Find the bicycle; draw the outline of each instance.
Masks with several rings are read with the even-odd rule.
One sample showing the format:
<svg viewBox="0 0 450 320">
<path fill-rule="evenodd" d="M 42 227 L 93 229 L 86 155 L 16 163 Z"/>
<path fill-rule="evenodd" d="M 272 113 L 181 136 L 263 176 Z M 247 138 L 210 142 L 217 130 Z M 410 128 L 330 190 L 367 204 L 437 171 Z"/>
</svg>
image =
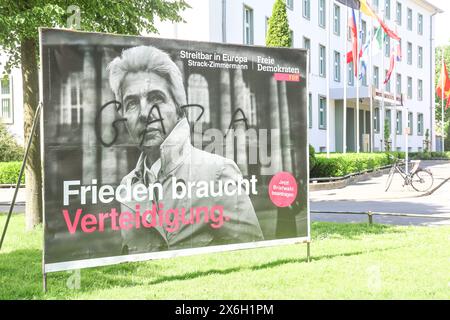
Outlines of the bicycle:
<svg viewBox="0 0 450 320">
<path fill-rule="evenodd" d="M 386 193 L 390 187 L 393 180 L 394 175 L 397 171 L 401 175 L 404 181 L 403 186 L 404 187 L 407 185 L 411 185 L 413 189 L 419 192 L 426 192 L 433 186 L 434 180 L 433 174 L 428 169 L 420 168 L 420 161 L 407 162 L 413 164 L 412 168 L 409 173 L 406 173 L 403 167 L 405 165 L 405 161 L 397 158 L 391 155 L 388 156 L 395 161 L 390 171 L 387 179 L 385 189 Z"/>
</svg>

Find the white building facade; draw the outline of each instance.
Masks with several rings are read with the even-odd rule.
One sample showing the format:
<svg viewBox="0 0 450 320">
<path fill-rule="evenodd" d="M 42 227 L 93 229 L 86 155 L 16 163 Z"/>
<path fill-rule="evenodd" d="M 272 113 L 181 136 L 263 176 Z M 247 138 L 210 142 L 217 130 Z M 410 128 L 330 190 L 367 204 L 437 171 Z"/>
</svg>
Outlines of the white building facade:
<svg viewBox="0 0 450 320">
<path fill-rule="evenodd" d="M 398 62 L 389 83 L 384 87 L 385 74 L 389 68 L 390 41 L 385 42 L 382 54 L 374 57 L 368 66 L 366 76 L 359 83 L 359 118 L 357 114 L 357 81 L 352 74 L 352 65 L 346 65 L 346 52 L 352 49 L 346 30 L 347 14 L 351 16 L 351 9 L 334 0 L 287 0 L 289 26 L 293 36 L 293 47 L 310 49 L 309 100 L 309 114 L 310 142 L 318 152 L 326 152 L 328 135 L 330 152 L 342 152 L 345 147 L 348 152 L 357 151 L 359 142 L 359 151 L 385 151 L 383 136 L 385 119 L 389 123 L 391 150 L 396 150 L 423 151 L 428 130 L 432 150 L 436 149 L 434 107 L 435 48 L 434 41 L 434 16 L 442 11 L 426 1 L 420 0 L 368 0 L 379 15 L 384 17 L 387 25 L 401 37 L 403 60 Z M 274 0 L 187 0 L 191 7 L 182 13 L 185 23 L 156 23 L 160 31 L 159 36 L 168 38 L 239 44 L 264 45 Z M 19 141 L 23 141 L 22 81 L 20 69 L 16 69 L 2 81 L 0 117 Z M 361 18 L 364 37 L 378 24 L 362 14 Z M 344 109 L 344 81 L 348 82 L 346 95 L 347 105 Z M 387 97 L 383 101 L 375 98 L 375 90 Z M 394 99 L 387 99 L 395 94 L 402 105 L 393 105 Z M 0 73 L 6 58 L 0 55 Z M 328 93 L 327 80 L 331 88 Z M 408 136 L 406 129 L 410 128 Z"/>
<path fill-rule="evenodd" d="M 12 135 L 16 138 L 19 143 L 23 144 L 24 129 L 23 122 L 23 102 L 22 77 L 20 68 L 15 68 L 9 73 L 4 72 L 5 65 L 7 61 L 7 57 L 4 55 L 0 55 L 0 121 L 4 123 Z"/>
<path fill-rule="evenodd" d="M 396 150 L 423 151 L 427 146 L 424 140 L 430 140 L 428 146 L 435 150 L 434 84 L 435 72 L 434 16 L 442 11 L 426 1 L 418 0 L 368 0 L 379 16 L 384 17 L 386 24 L 400 36 L 402 48 L 402 62 L 397 62 L 389 83 L 384 85 L 385 74 L 389 68 L 390 53 L 394 43 L 390 40 L 384 42 L 382 54 L 375 56 L 367 67 L 367 74 L 359 83 L 359 117 L 357 117 L 356 89 L 357 81 L 352 74 L 352 64 L 346 64 L 346 52 L 351 51 L 351 43 L 346 32 L 347 14 L 351 17 L 351 9 L 334 0 L 286 0 L 290 28 L 293 36 L 293 47 L 310 49 L 310 91 L 309 112 L 310 143 L 320 152 L 326 152 L 328 133 L 330 151 L 342 152 L 346 144 L 347 152 L 356 152 L 358 143 L 356 123 L 359 119 L 359 151 L 385 151 L 384 124 L 386 119 L 390 125 L 390 149 Z M 174 24 L 158 23 L 159 37 L 239 44 L 264 45 L 274 0 L 189 0 L 190 8 L 183 13 L 184 23 Z M 365 15 L 361 15 L 363 38 L 379 24 Z M 347 82 L 346 132 L 344 136 L 344 78 Z M 327 109 L 327 79 L 330 86 L 330 103 Z M 384 93 L 385 99 L 376 98 L 375 90 L 380 96 Z M 394 93 L 400 103 L 394 104 Z M 328 30 L 331 34 L 328 47 Z M 408 136 L 405 130 L 410 127 Z"/>
</svg>

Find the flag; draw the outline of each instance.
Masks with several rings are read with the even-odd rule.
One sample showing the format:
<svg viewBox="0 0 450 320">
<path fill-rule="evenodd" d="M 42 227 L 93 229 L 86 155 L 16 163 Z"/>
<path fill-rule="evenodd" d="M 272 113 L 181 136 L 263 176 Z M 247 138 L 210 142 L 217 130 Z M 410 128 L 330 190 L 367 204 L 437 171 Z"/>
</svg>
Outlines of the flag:
<svg viewBox="0 0 450 320">
<path fill-rule="evenodd" d="M 360 11 L 366 15 L 378 21 L 380 25 L 388 36 L 393 39 L 399 41 L 400 37 L 384 23 L 384 21 L 375 13 L 367 2 L 367 0 L 360 0 Z"/>
<path fill-rule="evenodd" d="M 400 42 L 396 42 L 398 43 L 392 48 L 390 58 L 390 65 L 387 75 L 386 73 L 386 78 L 384 82 L 385 85 L 390 79 L 395 66 L 395 62 L 401 61 L 401 51 Z"/>
<path fill-rule="evenodd" d="M 371 32 L 369 29 L 366 39 L 366 41 L 362 47 L 360 56 L 361 62 L 360 72 L 359 79 L 362 80 L 367 71 L 367 63 L 369 59 L 369 52 L 370 46 L 372 39 Z"/>
<path fill-rule="evenodd" d="M 349 25 L 351 29 L 352 49 L 352 57 L 355 75 L 355 78 L 358 74 L 358 35 L 356 21 L 355 12 L 352 8 L 352 15 L 349 20 Z"/>
<path fill-rule="evenodd" d="M 378 27 L 374 35 L 373 36 L 373 40 L 375 45 L 372 48 L 372 56 L 375 57 L 379 54 L 382 53 L 383 44 L 383 40 L 382 42 L 384 32 L 381 26 L 379 27 Z"/>
<path fill-rule="evenodd" d="M 442 95 L 442 85 L 444 82 L 444 98 L 449 97 L 450 95 L 450 78 L 448 77 L 448 73 L 447 68 L 445 63 L 445 61 L 442 69 L 436 90 L 436 93 L 441 99 Z M 448 102 L 447 100 L 447 104 L 448 106 Z"/>
<path fill-rule="evenodd" d="M 369 30 L 369 35 L 370 35 L 366 43 L 360 51 L 359 55 L 360 59 L 362 57 L 364 53 L 364 49 L 370 47 L 370 41 L 374 41 L 376 45 L 373 47 L 372 52 L 372 57 L 376 57 L 382 50 L 382 37 L 384 32 L 383 31 L 381 27 L 379 27 L 375 32 L 373 36 L 371 35 Z M 351 63 L 353 60 L 353 52 L 349 51 L 346 56 L 346 60 L 347 64 Z"/>
<path fill-rule="evenodd" d="M 358 0 L 338 0 L 336 1 L 342 4 L 355 10 L 360 10 L 360 1 Z"/>
<path fill-rule="evenodd" d="M 390 60 L 390 66 L 388 71 L 386 75 L 386 79 L 385 79 L 384 83 L 385 85 L 388 81 L 389 82 L 391 76 L 395 65 L 395 57 L 393 51 L 391 51 Z"/>
</svg>

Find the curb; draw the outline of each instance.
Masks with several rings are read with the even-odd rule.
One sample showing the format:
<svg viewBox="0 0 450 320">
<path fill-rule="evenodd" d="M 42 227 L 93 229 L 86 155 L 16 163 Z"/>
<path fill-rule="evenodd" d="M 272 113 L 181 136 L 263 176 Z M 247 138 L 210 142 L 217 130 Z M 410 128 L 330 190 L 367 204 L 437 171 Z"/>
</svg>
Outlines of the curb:
<svg viewBox="0 0 450 320">
<path fill-rule="evenodd" d="M 438 186 L 431 190 L 423 194 L 416 196 L 416 198 L 424 197 L 427 196 L 431 195 L 436 191 L 442 187 L 443 185 L 449 181 L 450 181 L 450 177 L 446 179 L 438 185 Z"/>
<path fill-rule="evenodd" d="M 0 206 L 9 206 L 12 204 L 10 203 L 4 202 L 0 202 Z M 15 206 L 19 205 L 21 206 L 25 205 L 25 202 L 23 201 L 19 202 L 17 202 L 16 201 Z"/>
<path fill-rule="evenodd" d="M 309 191 L 323 191 L 327 190 L 340 189 L 345 187 L 356 182 L 365 181 L 373 177 L 377 177 L 389 172 L 390 168 L 384 168 L 352 176 L 341 180 L 332 182 L 316 183 L 309 183 Z"/>
</svg>

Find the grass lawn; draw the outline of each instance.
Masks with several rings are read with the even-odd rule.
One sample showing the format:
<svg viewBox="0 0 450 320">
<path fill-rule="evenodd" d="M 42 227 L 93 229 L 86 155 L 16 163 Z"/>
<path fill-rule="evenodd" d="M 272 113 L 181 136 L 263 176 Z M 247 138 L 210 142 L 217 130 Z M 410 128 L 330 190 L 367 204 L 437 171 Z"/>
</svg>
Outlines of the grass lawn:
<svg viewBox="0 0 450 320">
<path fill-rule="evenodd" d="M 312 263 L 306 263 L 306 245 L 294 245 L 205 255 L 127 264 L 81 270 L 81 289 L 69 289 L 67 285 L 73 273 L 65 272 L 48 274 L 48 293 L 43 295 L 41 268 L 42 229 L 29 233 L 24 232 L 24 215 L 15 215 L 11 221 L 4 247 L 0 253 L 0 299 L 363 299 L 450 299 L 450 227 L 396 227 L 381 225 L 317 223 L 312 223 L 313 241 L 311 245 Z M 5 215 L 0 215 L 0 226 L 5 225 Z"/>
</svg>

